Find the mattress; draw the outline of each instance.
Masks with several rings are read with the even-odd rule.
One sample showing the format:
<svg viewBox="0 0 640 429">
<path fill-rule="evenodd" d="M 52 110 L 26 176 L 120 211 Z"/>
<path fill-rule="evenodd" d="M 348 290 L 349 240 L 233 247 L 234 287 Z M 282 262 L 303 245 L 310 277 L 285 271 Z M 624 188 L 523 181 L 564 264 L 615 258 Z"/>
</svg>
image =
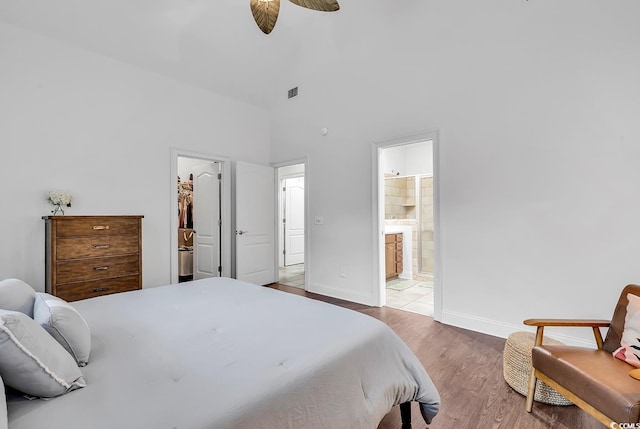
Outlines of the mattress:
<svg viewBox="0 0 640 429">
<path fill-rule="evenodd" d="M 384 323 L 360 313 L 322 302 L 226 278 L 213 278 L 77 301 L 72 303 L 86 319 L 92 331 L 92 350 L 89 364 L 83 370 L 88 386 L 57 398 L 28 400 L 15 395 L 8 396 L 9 429 L 82 429 L 143 428 L 164 429 L 281 428 L 375 428 L 395 404 L 418 400 L 423 418 L 429 423 L 438 411 L 440 399 L 437 390 L 420 362 L 401 339 Z"/>
</svg>

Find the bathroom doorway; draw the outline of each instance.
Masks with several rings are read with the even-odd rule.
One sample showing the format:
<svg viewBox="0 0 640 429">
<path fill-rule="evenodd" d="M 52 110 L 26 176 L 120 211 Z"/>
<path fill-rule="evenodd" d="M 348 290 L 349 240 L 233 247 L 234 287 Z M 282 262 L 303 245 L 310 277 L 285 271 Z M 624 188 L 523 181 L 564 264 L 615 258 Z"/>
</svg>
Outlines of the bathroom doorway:
<svg viewBox="0 0 640 429">
<path fill-rule="evenodd" d="M 231 276 L 230 239 L 230 187 L 228 181 L 228 160 L 206 155 L 172 149 L 172 168 L 173 186 L 172 211 L 171 220 L 176 229 L 172 228 L 171 247 L 171 283 L 178 283 L 210 277 Z"/>
<path fill-rule="evenodd" d="M 300 163 L 277 168 L 278 192 L 278 217 L 279 221 L 278 242 L 279 249 L 278 253 L 279 283 L 304 289 L 305 285 L 305 164 Z"/>
<path fill-rule="evenodd" d="M 435 144 L 437 135 L 428 135 L 423 138 L 409 139 L 405 141 L 378 145 L 378 218 L 381 237 L 380 244 L 380 300 L 382 304 L 390 307 L 434 317 L 436 312 L 436 281 L 438 277 L 436 238 L 437 225 L 436 206 L 434 155 Z"/>
</svg>

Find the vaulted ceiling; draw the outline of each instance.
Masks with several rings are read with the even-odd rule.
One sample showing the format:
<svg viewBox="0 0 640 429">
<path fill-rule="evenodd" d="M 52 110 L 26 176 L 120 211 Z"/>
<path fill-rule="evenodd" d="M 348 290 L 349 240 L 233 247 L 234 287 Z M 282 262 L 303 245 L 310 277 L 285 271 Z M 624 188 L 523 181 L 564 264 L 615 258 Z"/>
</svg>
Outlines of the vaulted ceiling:
<svg viewBox="0 0 640 429">
<path fill-rule="evenodd" d="M 353 14 L 353 2 L 342 2 L 340 11 L 329 14 L 305 9 L 283 0 L 276 26 L 271 35 L 265 35 L 258 29 L 250 11 L 249 0 L 111 0 L 107 1 L 87 0 L 22 0 L 0 2 L 0 20 L 45 36 L 222 94 L 263 107 L 271 106 L 275 97 L 282 97 L 288 86 L 295 86 L 295 68 L 304 59 L 318 54 L 316 47 L 339 27 L 348 32 L 348 16 Z"/>
</svg>

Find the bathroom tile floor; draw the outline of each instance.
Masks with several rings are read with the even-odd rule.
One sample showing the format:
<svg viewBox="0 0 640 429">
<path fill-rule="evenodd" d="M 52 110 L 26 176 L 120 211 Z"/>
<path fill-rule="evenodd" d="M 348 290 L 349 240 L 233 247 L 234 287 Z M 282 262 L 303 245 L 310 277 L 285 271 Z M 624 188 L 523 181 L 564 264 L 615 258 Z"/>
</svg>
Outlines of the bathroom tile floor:
<svg viewBox="0 0 640 429">
<path fill-rule="evenodd" d="M 431 317 L 433 317 L 433 281 L 419 281 L 407 279 L 401 279 L 397 278 L 386 282 L 386 306 L 393 308 L 420 314 Z"/>
<path fill-rule="evenodd" d="M 279 268 L 279 278 L 278 282 L 285 285 L 297 287 L 303 289 L 305 288 L 304 281 L 304 264 L 298 264 Z"/>
</svg>

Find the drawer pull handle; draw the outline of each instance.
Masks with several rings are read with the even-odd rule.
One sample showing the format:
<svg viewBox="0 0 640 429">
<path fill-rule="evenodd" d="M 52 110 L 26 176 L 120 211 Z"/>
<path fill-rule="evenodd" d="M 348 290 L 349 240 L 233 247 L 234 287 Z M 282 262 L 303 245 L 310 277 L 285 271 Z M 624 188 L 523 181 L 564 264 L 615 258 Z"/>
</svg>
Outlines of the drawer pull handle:
<svg viewBox="0 0 640 429">
<path fill-rule="evenodd" d="M 102 287 L 98 288 L 95 288 L 94 287 L 93 292 L 104 292 L 109 290 L 111 288 L 107 287 Z"/>
<path fill-rule="evenodd" d="M 94 271 L 99 271 L 108 270 L 109 267 L 107 266 L 98 266 L 93 268 Z"/>
<path fill-rule="evenodd" d="M 92 227 L 94 228 L 92 229 L 97 230 L 109 230 L 109 226 L 107 225 L 97 225 Z"/>
<path fill-rule="evenodd" d="M 93 247 L 95 249 L 107 249 L 111 246 L 108 244 L 94 244 Z"/>
</svg>

